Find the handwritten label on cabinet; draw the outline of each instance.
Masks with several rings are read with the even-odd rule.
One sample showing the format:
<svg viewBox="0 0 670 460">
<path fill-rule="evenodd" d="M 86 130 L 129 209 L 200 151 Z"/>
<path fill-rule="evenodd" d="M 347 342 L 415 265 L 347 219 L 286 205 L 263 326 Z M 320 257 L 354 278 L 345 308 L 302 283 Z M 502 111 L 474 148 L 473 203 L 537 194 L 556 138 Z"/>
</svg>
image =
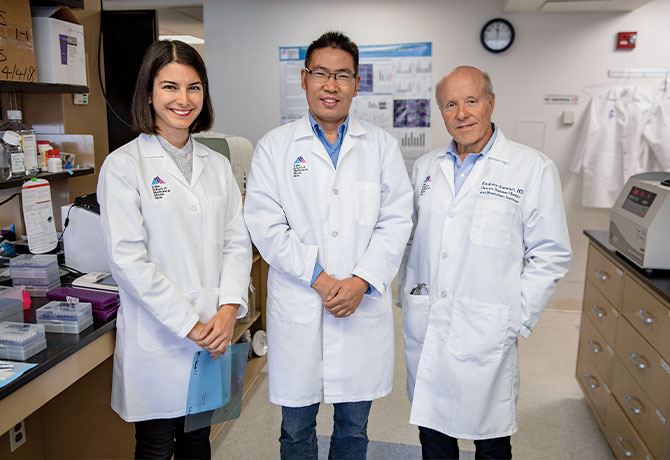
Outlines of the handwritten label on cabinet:
<svg viewBox="0 0 670 460">
<path fill-rule="evenodd" d="M 23 82 L 36 82 L 35 58 L 34 53 L 30 7 L 28 0 L 16 0 L 11 2 L 3 2 L 0 8 L 0 80 Z"/>
</svg>

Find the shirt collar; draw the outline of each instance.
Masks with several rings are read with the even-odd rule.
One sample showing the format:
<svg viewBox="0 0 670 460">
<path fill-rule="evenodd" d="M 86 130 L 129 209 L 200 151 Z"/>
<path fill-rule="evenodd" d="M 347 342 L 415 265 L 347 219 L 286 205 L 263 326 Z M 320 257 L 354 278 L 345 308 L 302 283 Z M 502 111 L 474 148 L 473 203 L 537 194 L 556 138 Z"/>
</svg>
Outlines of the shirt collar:
<svg viewBox="0 0 670 460">
<path fill-rule="evenodd" d="M 308 115 L 311 127 L 315 135 L 325 137 L 324 131 L 320 124 L 315 120 L 310 111 L 308 111 Z M 348 114 L 344 121 L 338 128 L 338 137 L 343 138 L 348 128 L 349 122 L 349 116 Z"/>
<path fill-rule="evenodd" d="M 498 127 L 493 123 L 491 123 L 493 128 L 493 133 L 485 146 L 482 150 L 478 155 L 485 156 L 489 152 L 495 141 L 498 133 Z M 456 161 L 460 160 L 460 156 L 459 158 L 456 142 L 453 138 L 449 145 L 448 144 L 446 155 L 453 157 Z"/>
</svg>

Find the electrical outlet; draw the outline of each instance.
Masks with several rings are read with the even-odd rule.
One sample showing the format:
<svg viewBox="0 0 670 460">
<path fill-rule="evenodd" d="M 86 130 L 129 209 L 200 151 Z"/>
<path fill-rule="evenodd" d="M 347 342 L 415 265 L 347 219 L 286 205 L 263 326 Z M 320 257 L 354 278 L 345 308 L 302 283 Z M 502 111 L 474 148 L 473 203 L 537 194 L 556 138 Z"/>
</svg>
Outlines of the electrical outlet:
<svg viewBox="0 0 670 460">
<path fill-rule="evenodd" d="M 11 452 L 13 452 L 20 446 L 25 443 L 26 439 L 25 420 L 22 420 L 9 429 L 10 447 Z"/>
<path fill-rule="evenodd" d="M 74 104 L 77 105 L 87 105 L 88 103 L 88 99 L 89 93 L 75 93 L 73 97 L 74 97 Z"/>
</svg>

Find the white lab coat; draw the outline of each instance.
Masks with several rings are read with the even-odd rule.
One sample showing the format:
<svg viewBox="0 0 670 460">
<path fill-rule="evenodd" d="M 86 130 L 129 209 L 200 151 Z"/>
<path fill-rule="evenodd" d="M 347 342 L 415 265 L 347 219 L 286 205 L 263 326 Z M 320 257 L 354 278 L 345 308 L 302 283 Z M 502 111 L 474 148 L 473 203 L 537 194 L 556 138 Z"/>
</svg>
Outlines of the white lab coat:
<svg viewBox="0 0 670 460">
<path fill-rule="evenodd" d="M 568 270 L 572 258 L 557 169 L 546 156 L 530 148 L 510 141 L 499 131 L 491 150 L 477 162 L 456 197 L 454 197 L 453 162 L 446 155 L 446 146 L 422 156 L 415 164 L 413 175 L 415 218 L 416 224 L 401 287 L 406 361 L 408 371 L 407 392 L 412 405 L 410 423 L 434 429 L 454 437 L 468 439 L 486 439 L 511 435 L 517 428 L 516 402 L 519 386 L 517 335 L 528 336 L 538 321 L 559 280 Z M 410 295 L 411 288 L 420 283 L 428 284 L 428 295 Z"/>
<path fill-rule="evenodd" d="M 112 390 L 112 408 L 127 422 L 184 416 L 186 409 L 186 400 L 193 355 L 200 348 L 186 336 L 198 320 L 206 323 L 224 303 L 240 304 L 239 316 L 246 314 L 251 260 L 250 240 L 243 221 L 241 196 L 229 163 L 225 157 L 194 141 L 192 179 L 190 185 L 154 135 L 142 135 L 107 156 L 100 172 L 97 194 L 101 207 L 102 229 L 113 276 L 118 284 L 121 304 L 118 314 Z"/>
<path fill-rule="evenodd" d="M 617 199 L 621 189 L 630 176 L 639 173 L 659 169 L 650 154 L 648 147 L 643 141 L 642 134 L 651 112 L 656 104 L 654 96 L 644 88 L 634 86 L 615 88 L 593 96 L 584 120 L 584 124 L 571 167 L 571 172 L 578 173 L 583 169 L 582 205 L 586 207 L 611 208 Z"/>
<path fill-rule="evenodd" d="M 245 203 L 245 220 L 254 243 L 269 265 L 267 314 L 269 375 L 269 398 L 272 403 L 293 407 L 301 407 L 321 401 L 332 403 L 371 400 L 385 396 L 391 391 L 393 372 L 393 328 L 391 304 L 391 283 L 399 267 L 404 249 L 411 230 L 411 188 L 397 142 L 386 132 L 368 123 L 351 118 L 342 145 L 336 170 L 322 144 L 314 134 L 306 117 L 272 130 L 261 139 L 256 147 L 248 180 Z M 325 312 L 320 296 L 309 286 L 317 260 L 327 273 L 339 279 L 357 275 L 373 285 L 376 291 L 364 297 L 355 313 L 348 318 L 336 318 Z"/>
<path fill-rule="evenodd" d="M 653 164 L 657 166 L 656 168 L 648 168 L 649 171 L 670 171 L 670 79 L 666 79 L 665 84 L 665 89 L 659 96 L 653 108 L 650 112 L 648 120 L 644 127 L 643 134 L 643 138 L 645 142 L 651 149 L 653 160 Z"/>
</svg>

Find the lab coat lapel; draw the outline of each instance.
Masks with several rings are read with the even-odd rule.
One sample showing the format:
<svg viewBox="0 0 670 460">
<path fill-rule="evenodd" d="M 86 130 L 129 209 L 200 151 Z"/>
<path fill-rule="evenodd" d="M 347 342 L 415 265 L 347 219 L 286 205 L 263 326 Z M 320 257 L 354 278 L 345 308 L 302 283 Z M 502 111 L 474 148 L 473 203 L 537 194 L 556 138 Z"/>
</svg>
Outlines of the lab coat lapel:
<svg viewBox="0 0 670 460">
<path fill-rule="evenodd" d="M 195 187 L 196 184 L 204 169 L 204 161 L 208 153 L 203 147 L 202 149 L 194 139 L 193 141 L 193 166 L 191 181 L 191 186 Z"/>
<path fill-rule="evenodd" d="M 355 119 L 350 117 L 349 122 L 348 128 L 342 143 L 338 160 L 338 163 L 350 152 L 354 145 L 355 141 L 354 137 L 357 137 L 365 134 L 366 132 L 365 128 Z"/>
<path fill-rule="evenodd" d="M 305 115 L 298 126 L 295 133 L 295 140 L 297 141 L 300 139 L 311 138 L 312 142 L 311 149 L 311 153 L 316 157 L 324 161 L 332 167 L 332 162 L 322 143 L 314 133 L 309 121 L 309 117 Z"/>
<path fill-rule="evenodd" d="M 453 198 L 455 189 L 454 182 L 454 167 L 453 162 L 450 158 L 446 157 L 440 162 L 440 168 L 445 176 L 447 182 L 449 187 Z"/>
<path fill-rule="evenodd" d="M 162 158 L 161 163 L 162 168 L 169 174 L 184 185 L 188 185 L 184 176 L 166 151 L 162 147 L 155 135 L 141 135 L 141 145 L 143 156 L 147 158 L 151 157 L 158 158 Z"/>
</svg>

